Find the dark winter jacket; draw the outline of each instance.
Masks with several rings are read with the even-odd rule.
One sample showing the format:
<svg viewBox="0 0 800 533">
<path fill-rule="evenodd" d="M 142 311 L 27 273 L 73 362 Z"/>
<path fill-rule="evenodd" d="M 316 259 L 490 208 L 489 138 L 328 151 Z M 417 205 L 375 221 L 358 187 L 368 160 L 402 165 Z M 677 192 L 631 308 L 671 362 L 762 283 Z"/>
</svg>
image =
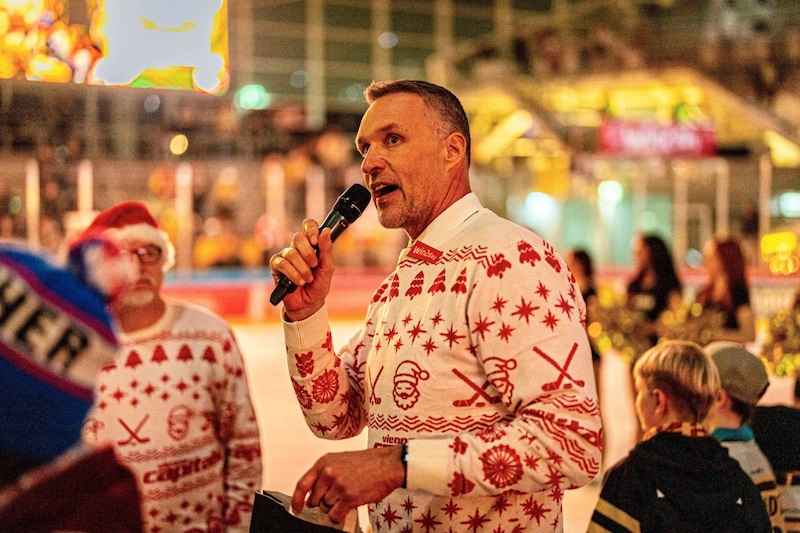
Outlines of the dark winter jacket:
<svg viewBox="0 0 800 533">
<path fill-rule="evenodd" d="M 727 450 L 714 439 L 708 436 L 694 437 L 676 433 L 659 432 L 649 439 L 638 444 L 627 457 L 614 466 L 608 473 L 588 531 L 633 532 L 717 532 L 722 533 L 745 532 L 771 532 L 770 521 L 757 488 L 735 460 L 729 457 Z"/>
</svg>

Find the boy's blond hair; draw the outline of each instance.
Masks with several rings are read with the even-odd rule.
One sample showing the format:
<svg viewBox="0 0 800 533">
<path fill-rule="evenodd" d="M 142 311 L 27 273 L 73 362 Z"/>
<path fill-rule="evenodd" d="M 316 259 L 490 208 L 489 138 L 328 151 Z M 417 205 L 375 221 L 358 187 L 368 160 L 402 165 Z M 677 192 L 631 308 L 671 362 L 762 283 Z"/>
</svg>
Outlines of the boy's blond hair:
<svg viewBox="0 0 800 533">
<path fill-rule="evenodd" d="M 633 369 L 634 377 L 641 380 L 649 390 L 660 389 L 671 399 L 673 407 L 685 421 L 695 423 L 703 422 L 720 388 L 720 377 L 714 362 L 704 351 L 702 347 L 692 342 L 673 340 L 660 343 L 646 351 L 637 361 Z"/>
</svg>

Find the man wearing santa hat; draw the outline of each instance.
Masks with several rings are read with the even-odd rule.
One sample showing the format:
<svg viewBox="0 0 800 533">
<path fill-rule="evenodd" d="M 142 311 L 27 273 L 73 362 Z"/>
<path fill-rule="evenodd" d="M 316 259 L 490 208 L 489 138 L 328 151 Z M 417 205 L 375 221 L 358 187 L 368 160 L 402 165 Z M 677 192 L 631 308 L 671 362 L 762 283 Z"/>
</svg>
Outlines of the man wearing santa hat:
<svg viewBox="0 0 800 533">
<path fill-rule="evenodd" d="M 112 442 L 121 460 L 135 473 L 142 496 L 142 514 L 147 531 L 248 531 L 254 492 L 262 485 L 259 433 L 249 392 L 243 359 L 230 327 L 219 317 L 201 308 L 164 298 L 161 293 L 165 273 L 174 263 L 174 248 L 146 206 L 139 202 L 122 202 L 99 214 L 83 234 L 101 233 L 122 241 L 136 268 L 135 280 L 126 286 L 110 308 L 122 330 L 122 346 L 113 362 L 103 367 L 97 385 L 97 400 L 84 425 L 84 438 L 89 442 Z"/>
</svg>

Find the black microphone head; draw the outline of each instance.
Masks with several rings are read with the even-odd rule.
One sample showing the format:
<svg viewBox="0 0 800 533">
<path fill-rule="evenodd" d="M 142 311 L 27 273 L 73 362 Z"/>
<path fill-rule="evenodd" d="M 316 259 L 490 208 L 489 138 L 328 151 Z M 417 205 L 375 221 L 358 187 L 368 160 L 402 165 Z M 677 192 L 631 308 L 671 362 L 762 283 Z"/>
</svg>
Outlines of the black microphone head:
<svg viewBox="0 0 800 533">
<path fill-rule="evenodd" d="M 368 205 L 371 199 L 371 195 L 368 189 L 364 186 L 360 184 L 354 184 L 340 195 L 334 207 L 348 223 L 352 223 L 359 218 Z"/>
</svg>

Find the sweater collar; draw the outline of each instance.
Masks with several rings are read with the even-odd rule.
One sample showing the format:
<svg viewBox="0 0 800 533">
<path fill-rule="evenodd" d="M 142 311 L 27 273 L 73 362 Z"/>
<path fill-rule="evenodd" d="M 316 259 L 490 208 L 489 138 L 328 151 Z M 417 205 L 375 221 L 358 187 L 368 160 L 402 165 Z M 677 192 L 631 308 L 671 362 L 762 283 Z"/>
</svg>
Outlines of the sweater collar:
<svg viewBox="0 0 800 533">
<path fill-rule="evenodd" d="M 474 192 L 470 192 L 455 202 L 437 217 L 427 226 L 416 240 L 430 245 L 434 245 L 444 236 L 480 210 L 482 206 L 477 196 Z"/>
</svg>

